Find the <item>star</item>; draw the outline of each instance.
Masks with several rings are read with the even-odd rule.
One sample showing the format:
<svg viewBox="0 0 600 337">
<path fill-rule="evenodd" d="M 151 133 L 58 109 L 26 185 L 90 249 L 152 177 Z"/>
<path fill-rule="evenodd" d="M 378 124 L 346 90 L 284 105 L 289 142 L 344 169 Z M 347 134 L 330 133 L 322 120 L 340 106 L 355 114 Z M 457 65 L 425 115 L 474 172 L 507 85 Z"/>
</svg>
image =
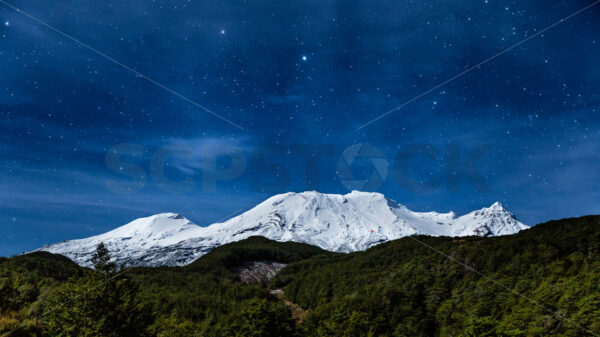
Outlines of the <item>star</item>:
<svg viewBox="0 0 600 337">
<path fill-rule="evenodd" d="M 9 21 L 5 21 L 4 24 L 6 27 L 10 26 L 10 22 Z"/>
<path fill-rule="evenodd" d="M 301 58 L 302 61 L 306 62 L 308 59 L 309 58 L 305 55 L 302 55 Z"/>
<path fill-rule="evenodd" d="M 225 35 L 226 33 L 225 29 L 221 29 L 220 32 L 221 35 Z"/>
</svg>

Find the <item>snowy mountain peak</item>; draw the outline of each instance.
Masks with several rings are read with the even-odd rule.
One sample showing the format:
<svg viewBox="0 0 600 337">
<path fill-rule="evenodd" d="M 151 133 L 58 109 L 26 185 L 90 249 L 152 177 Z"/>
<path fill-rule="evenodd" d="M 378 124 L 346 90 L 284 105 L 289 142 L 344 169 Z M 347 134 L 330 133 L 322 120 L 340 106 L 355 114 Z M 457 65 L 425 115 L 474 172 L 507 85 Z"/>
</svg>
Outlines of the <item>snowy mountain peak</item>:
<svg viewBox="0 0 600 337">
<path fill-rule="evenodd" d="M 419 234 L 438 236 L 466 236 L 471 235 L 488 236 L 512 234 L 527 228 L 499 203 L 459 216 L 452 212 L 445 213 L 431 212 L 415 212 L 380 193 L 353 191 L 345 195 L 320 193 L 315 191 L 291 192 L 272 196 L 248 211 L 227 221 L 200 228 L 181 215 L 174 213 L 163 213 L 135 220 L 110 232 L 85 239 L 69 241 L 40 248 L 44 250 L 65 255 L 83 265 L 90 265 L 91 256 L 98 242 L 104 242 L 111 251 L 117 262 L 133 265 L 185 265 L 218 246 L 257 235 L 278 241 L 292 241 L 312 244 L 331 251 L 348 252 L 367 249 L 377 244 L 407 236 Z"/>
<path fill-rule="evenodd" d="M 177 213 L 162 213 L 147 217 L 140 218 L 105 234 L 96 237 L 99 239 L 119 237 L 125 239 L 128 237 L 142 236 L 146 238 L 173 236 L 175 233 L 191 231 L 201 228 L 184 217 Z"/>
<path fill-rule="evenodd" d="M 159 218 L 165 218 L 180 219 L 184 217 L 182 215 L 178 213 L 167 212 L 165 213 L 160 213 L 152 216 L 150 217 Z"/>
<path fill-rule="evenodd" d="M 504 208 L 502 204 L 503 203 L 501 203 L 497 201 L 498 202 L 493 203 L 489 208 L 488 206 L 488 209 L 497 210 L 504 210 Z"/>
</svg>

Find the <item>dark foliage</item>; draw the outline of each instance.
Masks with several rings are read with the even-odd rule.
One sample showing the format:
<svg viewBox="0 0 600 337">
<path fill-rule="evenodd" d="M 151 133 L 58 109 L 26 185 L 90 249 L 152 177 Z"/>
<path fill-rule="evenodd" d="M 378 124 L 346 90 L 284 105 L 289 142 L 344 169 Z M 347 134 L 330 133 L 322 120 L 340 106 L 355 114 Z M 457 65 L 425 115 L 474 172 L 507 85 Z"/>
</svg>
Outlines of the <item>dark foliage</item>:
<svg viewBox="0 0 600 337">
<path fill-rule="evenodd" d="M 134 268 L 121 275 L 99 250 L 97 271 L 81 268 L 64 257 L 45 253 L 35 253 L 8 259 L 0 259 L 0 334 L 22 324 L 15 336 L 70 336 L 74 335 L 127 336 L 323 336 L 583 336 L 600 333 L 600 216 L 590 216 L 549 222 L 512 236 L 491 238 L 439 238 L 427 237 L 405 238 L 377 246 L 367 251 L 350 254 L 334 254 L 303 244 L 274 242 L 258 237 L 219 247 L 187 267 Z M 270 260 L 289 264 L 269 283 L 243 284 L 231 268 L 245 261 Z M 291 318 L 290 301 L 306 310 L 300 321 Z M 71 302 L 41 319 L 35 318 L 66 300 Z M 284 289 L 283 300 L 270 294 L 270 289 Z M 106 317 L 117 324 L 93 325 Z"/>
<path fill-rule="evenodd" d="M 284 269 L 274 281 L 274 286 L 285 287 L 287 298 L 310 310 L 304 325 L 305 334 L 313 336 L 363 335 L 418 336 L 517 336 L 550 335 L 576 336 L 591 335 L 585 329 L 599 333 L 600 326 L 600 217 L 590 217 L 549 222 L 512 236 L 489 238 L 436 238 L 428 237 L 406 238 L 380 245 L 366 252 L 351 254 L 347 256 L 306 260 Z M 494 283 L 474 270 L 498 282 Z M 568 317 L 571 323 L 558 316 Z M 363 322 L 355 326 L 349 322 Z"/>
</svg>

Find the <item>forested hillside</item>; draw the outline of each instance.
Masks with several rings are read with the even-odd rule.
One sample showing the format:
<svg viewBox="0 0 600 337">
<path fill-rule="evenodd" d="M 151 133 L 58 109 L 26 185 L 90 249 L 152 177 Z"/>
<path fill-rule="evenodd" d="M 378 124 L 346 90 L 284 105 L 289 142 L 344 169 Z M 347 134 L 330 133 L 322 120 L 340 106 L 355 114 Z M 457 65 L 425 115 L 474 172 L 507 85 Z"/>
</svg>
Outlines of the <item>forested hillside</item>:
<svg viewBox="0 0 600 337">
<path fill-rule="evenodd" d="M 0 336 L 388 336 L 593 336 L 600 333 L 600 216 L 590 216 L 549 222 L 511 236 L 487 238 L 459 238 L 409 237 L 379 245 L 367 251 L 349 254 L 333 254 L 305 244 L 275 242 L 257 237 L 220 247 L 186 267 L 120 269 L 108 262 L 106 253 L 99 250 L 95 258 L 96 270 L 82 268 L 62 256 L 40 253 L 0 260 Z M 288 265 L 270 282 L 243 283 L 234 271 L 235 267 L 250 261 L 273 261 Z M 291 309 L 299 306 L 304 314 L 292 316 Z M 284 294 L 273 295 L 275 289 L 281 289 Z"/>
<path fill-rule="evenodd" d="M 277 287 L 285 287 L 286 297 L 309 311 L 307 319 L 302 325 L 306 334 L 313 336 L 359 336 L 371 334 L 375 336 L 543 336 L 551 335 L 574 336 L 592 335 L 590 331 L 600 334 L 600 217 L 589 216 L 546 223 L 512 236 L 488 238 L 438 238 L 428 237 L 406 238 L 375 247 L 367 251 L 340 257 L 314 258 L 289 266 L 281 272 L 273 283 Z M 498 283 L 494 282 L 478 273 L 484 274 Z"/>
</svg>

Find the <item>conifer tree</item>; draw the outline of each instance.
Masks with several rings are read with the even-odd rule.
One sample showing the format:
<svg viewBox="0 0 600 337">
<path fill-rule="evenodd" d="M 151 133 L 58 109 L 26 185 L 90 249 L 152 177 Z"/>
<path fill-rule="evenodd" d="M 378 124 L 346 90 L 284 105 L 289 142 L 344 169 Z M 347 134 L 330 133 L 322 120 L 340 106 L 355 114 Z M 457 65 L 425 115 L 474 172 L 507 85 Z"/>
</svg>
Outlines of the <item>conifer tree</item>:
<svg viewBox="0 0 600 337">
<path fill-rule="evenodd" d="M 83 278 L 70 281 L 60 288 L 48 302 L 44 317 L 45 326 L 52 336 L 62 337 L 89 336 L 111 337 L 130 336 L 145 336 L 148 320 L 139 301 L 137 286 L 125 276 L 116 273 L 116 266 L 110 262 L 110 255 L 103 243 L 98 245 L 97 250 L 92 260 L 96 269 L 90 272 Z"/>
</svg>

